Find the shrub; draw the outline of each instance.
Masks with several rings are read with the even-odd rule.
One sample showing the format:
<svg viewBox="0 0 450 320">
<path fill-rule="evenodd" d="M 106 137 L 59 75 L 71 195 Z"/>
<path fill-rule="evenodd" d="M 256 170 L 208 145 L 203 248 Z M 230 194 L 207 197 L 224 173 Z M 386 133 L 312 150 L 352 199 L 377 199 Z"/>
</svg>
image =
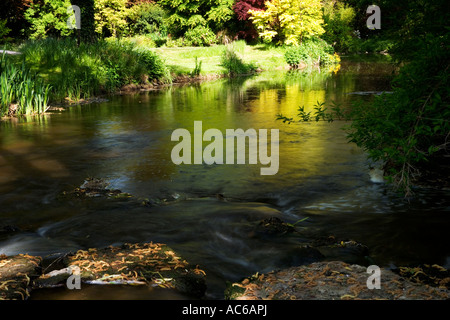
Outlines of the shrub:
<svg viewBox="0 0 450 320">
<path fill-rule="evenodd" d="M 137 51 L 139 57 L 139 61 L 144 65 L 145 69 L 145 73 L 152 79 L 159 79 L 164 82 L 171 82 L 171 79 L 169 71 L 164 62 L 157 54 L 147 49 L 141 49 Z"/>
<path fill-rule="evenodd" d="M 411 190 L 412 181 L 422 172 L 421 168 L 430 166 L 436 156 L 443 158 L 448 150 L 448 137 L 450 130 L 450 108 L 448 108 L 450 79 L 448 70 L 450 57 L 448 48 L 449 34 L 444 37 L 430 36 L 421 42 L 422 49 L 416 53 L 416 58 L 402 67 L 398 75 L 393 82 L 393 94 L 378 97 L 371 106 L 364 105 L 355 109 L 353 113 L 354 120 L 351 127 L 350 137 L 352 141 L 365 150 L 373 160 L 383 162 L 387 176 L 408 194 Z"/>
<path fill-rule="evenodd" d="M 163 36 L 167 36 L 167 27 L 165 23 L 166 15 L 167 15 L 165 11 L 161 6 L 156 3 L 144 3 L 142 4 L 133 6 L 131 15 L 130 13 L 130 18 L 132 22 L 131 26 L 131 30 L 132 34 L 160 34 Z"/>
<path fill-rule="evenodd" d="M 324 20 L 325 24 L 324 28 L 326 32 L 322 36 L 325 41 L 332 44 L 337 51 L 341 52 L 345 52 L 349 51 L 353 41 L 354 36 L 353 31 L 353 24 L 356 14 L 354 9 L 346 4 L 339 2 L 337 3 L 330 3 L 324 7 Z"/>
<path fill-rule="evenodd" d="M 307 65 L 320 64 L 324 65 L 337 62 L 336 59 L 337 55 L 335 55 L 332 46 L 327 43 L 323 40 L 318 38 L 314 38 L 303 42 L 301 45 L 288 47 L 285 52 L 285 59 L 288 64 L 293 68 L 297 68 L 303 63 Z"/>
<path fill-rule="evenodd" d="M 190 46 L 208 46 L 215 43 L 216 41 L 216 37 L 214 33 L 210 28 L 200 25 L 194 28 L 187 31 L 184 36 L 185 38 L 185 45 Z"/>
</svg>

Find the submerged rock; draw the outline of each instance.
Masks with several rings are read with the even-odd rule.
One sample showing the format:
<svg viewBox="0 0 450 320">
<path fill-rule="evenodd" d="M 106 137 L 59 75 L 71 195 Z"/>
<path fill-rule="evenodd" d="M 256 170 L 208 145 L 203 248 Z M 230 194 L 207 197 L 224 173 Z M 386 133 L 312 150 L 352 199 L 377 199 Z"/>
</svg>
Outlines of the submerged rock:
<svg viewBox="0 0 450 320">
<path fill-rule="evenodd" d="M 226 299 L 247 300 L 259 300 L 263 299 L 284 300 L 352 300 L 361 299 L 370 300 L 377 299 L 400 300 L 423 300 L 428 299 L 441 300 L 450 298 L 449 289 L 432 287 L 426 285 L 414 283 L 386 269 L 381 269 L 380 289 L 369 289 L 367 285 L 368 276 L 367 268 L 356 264 L 351 265 L 340 261 L 332 261 L 330 262 L 318 262 L 303 266 L 293 267 L 250 277 L 238 283 L 230 284 L 225 293 Z"/>
<path fill-rule="evenodd" d="M 280 218 L 276 217 L 271 217 L 263 220 L 257 225 L 256 229 L 256 233 L 266 235 L 278 235 L 290 233 L 295 232 L 296 230 L 294 226 L 290 224 L 283 222 Z"/>
<path fill-rule="evenodd" d="M 32 280 L 40 274 L 42 258 L 38 257 L 20 254 L 13 256 L 0 255 L 0 300 L 26 300 L 29 296 L 29 292 Z"/>
<path fill-rule="evenodd" d="M 369 252 L 369 248 L 365 245 L 351 239 L 338 240 L 333 236 L 331 236 L 326 239 L 328 240 L 323 239 L 317 240 L 313 242 L 314 247 L 324 256 L 324 260 L 331 261 L 335 261 L 337 260 L 353 264 L 366 264 L 370 261 Z"/>
<path fill-rule="evenodd" d="M 109 182 L 103 179 L 97 178 L 86 178 L 81 186 L 72 190 L 68 192 L 63 192 L 62 196 L 83 197 L 91 198 L 98 197 L 121 198 L 131 198 L 132 196 L 131 194 L 125 193 L 120 190 L 116 189 L 109 189 Z"/>
</svg>

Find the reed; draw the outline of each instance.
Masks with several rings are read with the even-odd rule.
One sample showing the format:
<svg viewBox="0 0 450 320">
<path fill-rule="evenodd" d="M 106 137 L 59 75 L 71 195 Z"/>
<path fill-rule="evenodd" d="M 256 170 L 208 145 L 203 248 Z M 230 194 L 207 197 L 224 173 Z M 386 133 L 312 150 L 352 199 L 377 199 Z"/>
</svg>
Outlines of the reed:
<svg viewBox="0 0 450 320">
<path fill-rule="evenodd" d="M 3 55 L 0 59 L 0 116 L 10 115 L 35 114 L 45 113 L 48 109 L 49 96 L 51 91 L 51 86 L 45 83 L 34 73 L 27 68 L 24 62 L 18 65 L 9 60 L 7 56 Z"/>
<path fill-rule="evenodd" d="M 103 40 L 93 43 L 82 43 L 78 46 L 74 39 L 56 39 L 48 38 L 40 40 L 28 41 L 21 46 L 20 50 L 28 67 L 40 74 L 53 89 L 50 97 L 51 101 L 60 102 L 66 100 L 75 101 L 106 93 L 113 93 L 120 89 L 123 85 L 131 83 L 142 83 L 146 79 L 166 80 L 163 82 L 170 82 L 170 75 L 163 61 L 154 53 L 127 41 L 111 40 Z"/>
</svg>

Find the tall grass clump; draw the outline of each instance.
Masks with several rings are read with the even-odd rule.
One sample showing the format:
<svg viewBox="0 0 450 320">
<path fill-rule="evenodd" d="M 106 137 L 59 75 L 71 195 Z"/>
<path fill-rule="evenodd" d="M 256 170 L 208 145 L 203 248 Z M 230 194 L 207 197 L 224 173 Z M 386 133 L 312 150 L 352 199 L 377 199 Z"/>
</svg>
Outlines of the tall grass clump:
<svg viewBox="0 0 450 320">
<path fill-rule="evenodd" d="M 22 64 L 15 64 L 4 55 L 0 59 L 0 116 L 10 115 L 37 114 L 44 113 L 48 108 L 49 97 L 51 89 L 50 85 L 45 83 L 22 62 Z"/>
<path fill-rule="evenodd" d="M 240 56 L 239 51 L 243 52 L 244 48 L 243 49 L 240 41 L 236 44 L 226 45 L 221 57 L 221 66 L 224 67 L 229 75 L 233 75 L 246 74 L 252 72 L 257 69 L 256 64 L 244 62 Z"/>
<path fill-rule="evenodd" d="M 120 89 L 123 85 L 132 83 L 137 84 L 145 83 L 150 79 L 157 79 L 164 82 L 170 81 L 170 75 L 163 60 L 154 53 L 131 42 L 114 40 L 104 40 L 93 43 L 82 43 L 78 46 L 74 39 L 48 39 L 28 41 L 21 48 L 26 64 L 32 69 L 40 74 L 43 79 L 53 87 L 53 94 L 51 98 L 56 101 L 85 99 L 103 93 L 112 93 Z"/>
</svg>

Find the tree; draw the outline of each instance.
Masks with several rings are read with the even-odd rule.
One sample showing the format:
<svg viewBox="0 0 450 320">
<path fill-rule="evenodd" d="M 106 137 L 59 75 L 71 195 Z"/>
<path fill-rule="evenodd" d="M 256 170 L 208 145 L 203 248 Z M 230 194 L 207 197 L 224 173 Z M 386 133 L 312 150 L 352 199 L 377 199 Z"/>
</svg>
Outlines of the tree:
<svg viewBox="0 0 450 320">
<path fill-rule="evenodd" d="M 30 37 L 31 39 L 44 38 L 50 35 L 53 36 L 66 36 L 72 33 L 72 31 L 67 25 L 67 21 L 69 17 L 69 14 L 66 9 L 71 5 L 70 0 L 34 0 L 25 13 L 25 17 L 31 26 L 30 28 L 31 32 Z"/>
<path fill-rule="evenodd" d="M 299 45 L 304 39 L 323 34 L 325 31 L 322 25 L 324 23 L 323 18 L 322 6 L 319 0 L 273 0 L 265 2 L 266 10 L 249 10 L 250 18 L 257 29 L 260 37 L 267 41 L 275 41 L 279 44 L 295 45 Z"/>
<path fill-rule="evenodd" d="M 127 21 L 126 19 L 130 13 L 130 10 L 127 6 L 129 0 L 95 0 L 95 20 L 96 22 L 95 31 L 100 34 L 104 34 L 109 32 L 111 35 L 115 37 L 126 29 L 127 25 Z"/>
<path fill-rule="evenodd" d="M 355 17 L 355 10 L 345 3 L 332 1 L 328 3 L 324 6 L 324 15 L 325 27 L 324 25 L 325 32 L 322 38 L 329 43 L 333 45 L 336 50 L 340 52 L 348 50 L 352 42 L 354 29 L 353 28 L 353 24 Z"/>
<path fill-rule="evenodd" d="M 239 24 L 238 29 L 237 36 L 246 40 L 251 41 L 257 38 L 258 34 L 255 28 L 252 23 L 249 19 L 250 17 L 249 10 L 261 10 L 265 9 L 264 0 L 241 0 L 234 3 L 233 10 L 237 18 Z"/>
<path fill-rule="evenodd" d="M 224 28 L 226 23 L 233 17 L 233 12 L 232 8 L 234 1 L 232 0 L 162 0 L 158 3 L 164 7 L 169 13 L 167 20 L 169 27 L 169 31 L 177 36 L 183 35 L 187 30 L 192 29 L 198 26 L 207 26 L 216 31 Z"/>
</svg>

